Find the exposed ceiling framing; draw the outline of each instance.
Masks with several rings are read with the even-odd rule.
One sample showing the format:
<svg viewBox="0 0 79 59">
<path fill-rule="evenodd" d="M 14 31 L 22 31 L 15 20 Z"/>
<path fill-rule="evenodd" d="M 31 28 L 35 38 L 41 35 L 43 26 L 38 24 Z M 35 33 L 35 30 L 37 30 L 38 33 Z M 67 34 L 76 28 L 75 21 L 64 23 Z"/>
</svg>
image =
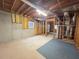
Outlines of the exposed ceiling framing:
<svg viewBox="0 0 79 59">
<path fill-rule="evenodd" d="M 25 4 L 21 5 L 22 6 L 18 9 L 17 13 L 20 13 L 21 9 L 22 11 L 25 6 L 26 8 L 26 4 Z"/>
<path fill-rule="evenodd" d="M 29 7 L 22 12 L 23 15 L 28 12 L 31 8 L 32 7 Z"/>
<path fill-rule="evenodd" d="M 24 1 L 29 1 L 30 2 L 36 6 L 40 6 L 40 7 L 45 9 L 46 10 L 50 11 L 52 13 L 57 10 L 58 11 L 59 10 L 63 10 L 65 8 L 70 6 L 70 8 L 71 6 L 73 10 L 74 9 L 73 6 L 76 5 L 78 6 L 75 6 L 76 9 L 78 9 L 79 7 L 78 8 L 79 4 L 79 0 L 26 0 Z M 33 17 L 36 13 L 34 12 L 36 12 L 34 8 L 31 6 L 30 6 L 22 1 L 20 0 L 0 0 L 0 10 L 8 11 L 9 12 L 13 12 L 24 15 L 33 15 Z M 69 9 L 68 9 L 69 11 L 71 10 Z"/>
</svg>

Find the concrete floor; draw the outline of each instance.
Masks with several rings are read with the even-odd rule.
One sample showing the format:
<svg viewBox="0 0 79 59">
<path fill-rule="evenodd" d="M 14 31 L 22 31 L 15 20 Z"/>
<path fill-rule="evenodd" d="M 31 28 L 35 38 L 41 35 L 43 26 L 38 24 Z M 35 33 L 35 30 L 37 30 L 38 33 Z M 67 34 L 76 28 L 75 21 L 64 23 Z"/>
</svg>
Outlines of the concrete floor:
<svg viewBox="0 0 79 59">
<path fill-rule="evenodd" d="M 52 36 L 47 36 L 47 37 L 42 35 L 41 37 L 40 35 L 38 36 L 30 37 L 30 38 L 16 41 L 11 42 L 7 43 L 1 43 L 0 46 L 0 59 L 46 59 L 46 58 L 39 54 L 39 53 L 35 50 L 39 48 L 52 39 Z"/>
</svg>

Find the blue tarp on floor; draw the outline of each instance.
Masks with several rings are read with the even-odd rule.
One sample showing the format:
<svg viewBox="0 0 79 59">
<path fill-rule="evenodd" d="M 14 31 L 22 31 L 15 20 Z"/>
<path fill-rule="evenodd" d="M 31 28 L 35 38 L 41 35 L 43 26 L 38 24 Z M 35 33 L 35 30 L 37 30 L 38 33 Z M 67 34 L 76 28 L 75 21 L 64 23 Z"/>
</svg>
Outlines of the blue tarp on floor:
<svg viewBox="0 0 79 59">
<path fill-rule="evenodd" d="M 77 50 L 76 50 L 74 45 L 66 43 L 61 40 L 54 39 L 54 40 L 49 41 L 48 43 L 38 49 L 37 51 L 45 57 L 47 58 L 45 59 L 79 59 L 79 54 Z"/>
</svg>

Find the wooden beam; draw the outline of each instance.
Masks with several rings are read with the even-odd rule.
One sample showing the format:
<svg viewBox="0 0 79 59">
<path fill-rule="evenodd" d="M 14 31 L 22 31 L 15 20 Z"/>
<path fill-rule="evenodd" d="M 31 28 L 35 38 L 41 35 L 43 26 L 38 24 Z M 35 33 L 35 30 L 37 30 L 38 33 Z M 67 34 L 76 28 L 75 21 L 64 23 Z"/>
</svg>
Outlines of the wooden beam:
<svg viewBox="0 0 79 59">
<path fill-rule="evenodd" d="M 17 0 L 15 0 L 11 8 L 11 12 L 12 10 L 13 9 L 15 5 Z"/>
<path fill-rule="evenodd" d="M 79 0 L 75 0 L 77 1 L 73 0 L 73 1 L 68 0 L 65 0 L 61 1 L 61 2 L 50 6 L 49 9 L 49 10 L 53 10 L 58 9 L 60 8 L 60 4 L 62 9 L 63 8 L 73 5 L 77 3 L 79 3 Z"/>
<path fill-rule="evenodd" d="M 0 9 L 7 12 L 8 12 L 12 11 L 11 10 L 7 8 L 3 7 L 5 8 Z"/>
<path fill-rule="evenodd" d="M 61 4 L 59 0 L 57 0 L 57 2 L 59 6 L 60 10 L 61 8 Z"/>
<path fill-rule="evenodd" d="M 32 10 L 27 13 L 25 14 L 29 15 L 35 11 L 33 10 Z"/>
<path fill-rule="evenodd" d="M 4 0 L 2 1 L 3 7 L 4 9 Z"/>
<path fill-rule="evenodd" d="M 65 1 L 61 3 L 61 7 L 63 8 L 74 5 L 79 3 L 79 0 L 75 0 L 77 1 L 73 0 L 72 1 L 70 0 L 66 1 Z"/>
<path fill-rule="evenodd" d="M 19 12 L 27 5 L 25 3 L 22 5 L 21 6 L 18 10 L 17 13 L 21 13 Z"/>
<path fill-rule="evenodd" d="M 3 2 L 2 4 L 3 0 L 0 0 L 0 8 L 1 10 L 3 6 Z"/>
<path fill-rule="evenodd" d="M 25 11 L 22 12 L 23 15 L 27 13 L 25 12 L 28 12 L 31 8 L 32 7 L 28 7 Z"/>
<path fill-rule="evenodd" d="M 32 13 L 32 9 L 31 9 L 24 14 L 24 15 L 28 15 L 31 11 Z"/>
<path fill-rule="evenodd" d="M 79 11 L 77 12 L 76 13 L 77 17 L 76 18 L 76 25 L 74 38 L 75 44 L 78 49 L 79 49 Z"/>
<path fill-rule="evenodd" d="M 26 16 L 35 16 L 36 13 L 33 11 Z M 37 16 L 37 15 L 36 14 L 36 16 Z"/>
<path fill-rule="evenodd" d="M 5 3 L 4 2 L 4 6 L 8 6 L 11 7 L 11 4 Z"/>
</svg>

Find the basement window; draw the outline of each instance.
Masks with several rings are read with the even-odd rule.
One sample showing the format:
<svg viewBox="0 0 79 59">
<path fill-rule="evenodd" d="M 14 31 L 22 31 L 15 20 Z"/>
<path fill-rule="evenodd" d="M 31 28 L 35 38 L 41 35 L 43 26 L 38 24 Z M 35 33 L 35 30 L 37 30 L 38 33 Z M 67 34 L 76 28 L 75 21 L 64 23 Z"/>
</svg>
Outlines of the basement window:
<svg viewBox="0 0 79 59">
<path fill-rule="evenodd" d="M 28 23 L 28 27 L 29 29 L 33 29 L 34 27 L 34 22 L 33 21 L 29 21 Z"/>
</svg>

